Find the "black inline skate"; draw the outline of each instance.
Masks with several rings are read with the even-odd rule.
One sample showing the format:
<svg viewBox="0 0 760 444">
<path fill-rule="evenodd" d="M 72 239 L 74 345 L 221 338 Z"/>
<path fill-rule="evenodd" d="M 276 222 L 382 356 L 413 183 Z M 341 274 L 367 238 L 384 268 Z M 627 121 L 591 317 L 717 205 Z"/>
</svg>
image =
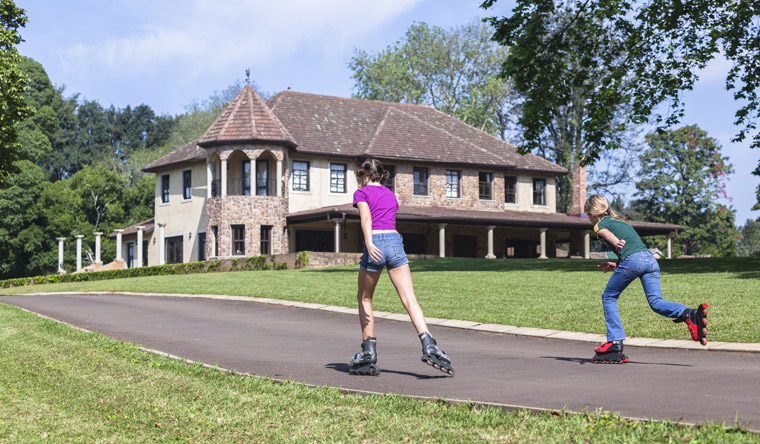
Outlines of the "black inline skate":
<svg viewBox="0 0 760 444">
<path fill-rule="evenodd" d="M 380 369 L 376 364 L 377 360 L 376 343 L 376 337 L 369 337 L 361 343 L 362 352 L 358 353 L 350 360 L 351 368 L 348 372 L 353 375 L 369 375 L 374 376 L 380 373 Z"/>
<path fill-rule="evenodd" d="M 422 350 L 423 354 L 421 360 L 427 364 L 452 376 L 454 375 L 454 370 L 451 366 L 451 359 L 441 350 L 437 347 L 436 342 L 428 332 L 424 332 L 419 334 L 422 345 Z"/>
<path fill-rule="evenodd" d="M 608 364 L 621 364 L 629 362 L 628 357 L 623 352 L 623 340 L 617 340 L 613 341 L 609 341 L 599 346 L 595 347 L 595 351 L 596 353 L 592 360 L 593 363 Z"/>
</svg>

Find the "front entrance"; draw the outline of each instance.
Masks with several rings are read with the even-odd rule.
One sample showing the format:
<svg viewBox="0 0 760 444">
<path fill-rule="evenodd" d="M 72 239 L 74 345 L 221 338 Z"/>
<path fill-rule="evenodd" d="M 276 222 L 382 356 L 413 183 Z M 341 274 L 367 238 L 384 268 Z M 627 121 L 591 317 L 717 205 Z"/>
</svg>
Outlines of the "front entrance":
<svg viewBox="0 0 760 444">
<path fill-rule="evenodd" d="M 476 256 L 477 244 L 476 246 L 477 238 L 476 236 L 456 235 L 452 237 L 453 245 L 452 243 L 453 255 L 455 257 L 475 258 Z"/>
</svg>

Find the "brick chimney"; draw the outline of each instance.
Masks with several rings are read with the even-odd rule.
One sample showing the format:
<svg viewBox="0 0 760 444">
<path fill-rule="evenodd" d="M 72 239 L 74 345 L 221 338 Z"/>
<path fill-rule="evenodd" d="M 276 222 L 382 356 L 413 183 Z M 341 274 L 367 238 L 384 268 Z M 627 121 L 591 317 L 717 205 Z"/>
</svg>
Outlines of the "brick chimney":
<svg viewBox="0 0 760 444">
<path fill-rule="evenodd" d="M 573 176 L 572 181 L 572 206 L 570 214 L 573 215 L 582 215 L 586 199 L 586 166 L 581 167 L 580 162 L 575 160 L 572 167 L 572 172 Z"/>
</svg>

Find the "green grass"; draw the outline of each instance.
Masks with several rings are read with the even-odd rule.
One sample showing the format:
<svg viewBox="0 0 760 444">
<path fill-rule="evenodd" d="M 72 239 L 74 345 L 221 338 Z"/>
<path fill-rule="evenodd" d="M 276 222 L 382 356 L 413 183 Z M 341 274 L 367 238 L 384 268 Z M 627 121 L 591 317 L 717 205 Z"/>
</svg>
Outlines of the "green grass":
<svg viewBox="0 0 760 444">
<path fill-rule="evenodd" d="M 446 259 L 413 262 L 411 268 L 417 296 L 426 316 L 522 326 L 547 328 L 604 334 L 605 330 L 601 302 L 601 294 L 610 275 L 596 269 L 597 261 L 559 259 L 541 260 Z M 2 290 L 0 294 L 63 291 L 117 291 L 235 295 L 264 297 L 354 307 L 358 265 L 324 269 L 196 274 L 33 286 Z M 738 342 L 760 342 L 760 331 L 756 324 L 760 316 L 760 259 L 739 258 L 713 259 L 661 260 L 663 298 L 693 307 L 702 302 L 710 303 L 710 340 Z M 687 339 L 684 324 L 675 324 L 650 311 L 640 283 L 634 282 L 621 296 L 619 303 L 621 316 L 628 336 Z M 403 309 L 388 277 L 384 274 L 376 291 L 374 309 L 404 313 Z"/>
<path fill-rule="evenodd" d="M 9 306 L 0 305 L 0 442 L 47 443 L 106 443 L 165 442 L 221 443 L 253 442 L 272 443 L 352 442 L 361 443 L 400 442 L 441 442 L 462 443 L 491 442 L 678 442 L 722 443 L 760 442 L 760 437 L 737 428 L 712 425 L 689 428 L 665 422 L 627 420 L 604 412 L 589 414 L 546 413 L 533 415 L 521 410 L 506 413 L 491 408 L 453 407 L 439 401 L 417 401 L 394 395 L 363 397 L 343 394 L 337 389 L 308 387 L 294 383 L 279 384 L 264 378 L 232 375 L 141 351 L 136 346 L 92 333 L 85 333 Z"/>
</svg>

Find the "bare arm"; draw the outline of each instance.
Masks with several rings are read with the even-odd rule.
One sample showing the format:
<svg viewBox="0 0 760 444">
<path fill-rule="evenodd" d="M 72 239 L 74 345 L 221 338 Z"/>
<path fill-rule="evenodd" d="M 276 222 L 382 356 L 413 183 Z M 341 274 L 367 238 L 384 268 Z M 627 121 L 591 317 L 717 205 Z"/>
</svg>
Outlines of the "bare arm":
<svg viewBox="0 0 760 444">
<path fill-rule="evenodd" d="M 360 221 L 364 237 L 366 248 L 371 259 L 376 262 L 379 262 L 382 256 L 381 250 L 374 245 L 372 238 L 372 222 L 371 213 L 367 202 L 360 201 L 356 204 L 360 214 Z"/>
<path fill-rule="evenodd" d="M 608 229 L 602 229 L 598 231 L 598 236 L 615 247 L 618 251 L 622 250 L 625 244 L 625 240 L 619 239 Z M 602 269 L 604 272 L 616 270 L 614 269 L 618 266 L 616 262 L 605 261 L 600 263 L 597 267 Z"/>
</svg>

